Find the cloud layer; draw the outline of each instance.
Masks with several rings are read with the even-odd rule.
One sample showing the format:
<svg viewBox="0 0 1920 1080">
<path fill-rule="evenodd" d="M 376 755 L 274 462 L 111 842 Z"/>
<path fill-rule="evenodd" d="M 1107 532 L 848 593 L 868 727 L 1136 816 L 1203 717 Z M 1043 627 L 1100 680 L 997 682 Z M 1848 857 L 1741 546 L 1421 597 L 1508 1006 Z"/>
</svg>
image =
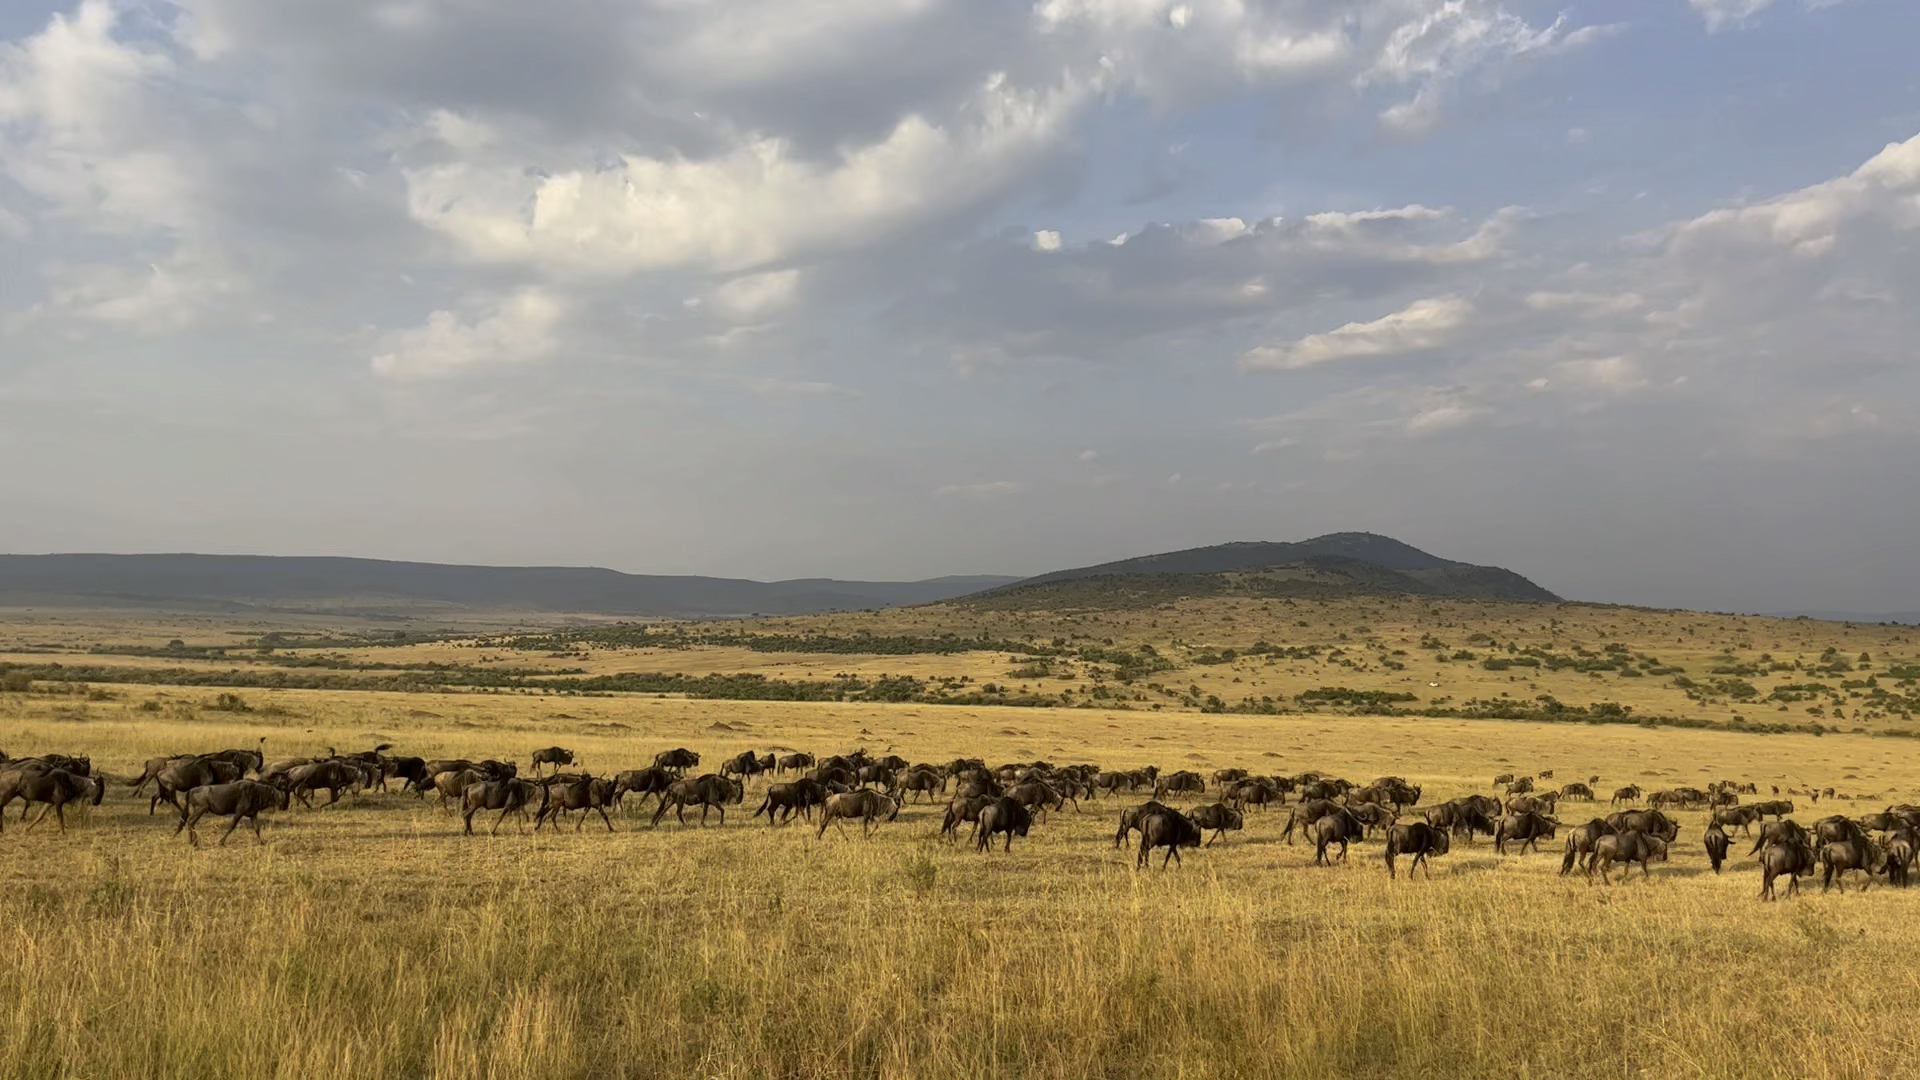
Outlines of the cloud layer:
<svg viewBox="0 0 1920 1080">
<path fill-rule="evenodd" d="M 1676 0 L 1631 10 L 1490 0 L 956 0 L 673 2 L 82 0 L 0 24 L 0 442 L 47 472 L 0 481 L 23 511 L 12 549 L 228 549 L 614 565 L 622 569 L 776 576 L 1029 572 L 1176 546 L 1370 527 L 1457 557 L 1508 564 L 1574 596 L 1746 608 L 1912 606 L 1898 537 L 1915 525 L 1909 469 L 1920 403 L 1913 287 L 1920 271 L 1920 97 L 1897 73 L 1849 60 L 1920 29 L 1906 4 Z M 1828 46 L 1800 66 L 1768 63 L 1768 43 L 1813 33 Z M 1671 71 L 1671 85 L 1623 85 L 1622 68 Z"/>
</svg>

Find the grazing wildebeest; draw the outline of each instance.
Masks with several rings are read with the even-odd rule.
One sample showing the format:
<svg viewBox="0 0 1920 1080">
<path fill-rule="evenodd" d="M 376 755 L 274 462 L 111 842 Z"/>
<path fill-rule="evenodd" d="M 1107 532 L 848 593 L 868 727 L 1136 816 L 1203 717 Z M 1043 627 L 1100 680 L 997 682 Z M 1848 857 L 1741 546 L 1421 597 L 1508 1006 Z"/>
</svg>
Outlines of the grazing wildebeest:
<svg viewBox="0 0 1920 1080">
<path fill-rule="evenodd" d="M 971 823 L 975 826 L 972 835 L 977 836 L 979 816 L 982 811 L 1000 796 L 978 795 L 979 796 L 958 797 L 950 802 L 944 813 L 940 835 L 951 843 L 957 843 L 957 829 L 961 823 Z"/>
<path fill-rule="evenodd" d="M 531 755 L 530 768 L 536 777 L 541 774 L 543 766 L 552 766 L 556 773 L 561 765 L 570 766 L 575 765 L 575 755 L 572 750 L 555 746 L 535 750 Z"/>
<path fill-rule="evenodd" d="M 1594 844 L 1585 874 L 1590 878 L 1597 867 L 1605 884 L 1611 884 L 1608 869 L 1614 862 L 1639 863 L 1642 867 L 1644 879 L 1650 878 L 1650 861 L 1668 861 L 1668 845 L 1666 841 L 1635 829 L 1598 837 Z"/>
<path fill-rule="evenodd" d="M 1500 820 L 1495 836 L 1496 850 L 1501 855 L 1506 854 L 1505 845 L 1508 840 L 1521 840 L 1519 853 L 1524 855 L 1530 847 L 1537 852 L 1537 842 L 1541 839 L 1553 839 L 1558 822 L 1538 813 L 1526 812 L 1517 814 L 1508 814 Z"/>
<path fill-rule="evenodd" d="M 900 780 L 900 786 L 910 801 L 915 792 L 923 793 L 930 805 L 936 792 L 944 793 L 949 778 L 930 768 L 916 768 L 906 773 Z"/>
<path fill-rule="evenodd" d="M 1558 794 L 1561 799 L 1571 800 L 1592 801 L 1596 798 L 1592 788 L 1584 783 L 1574 782 L 1562 787 Z"/>
<path fill-rule="evenodd" d="M 1327 858 L 1327 849 L 1336 842 L 1341 846 L 1338 861 L 1346 863 L 1349 843 L 1364 839 L 1364 826 L 1351 810 L 1342 807 L 1317 819 L 1311 826 L 1316 847 L 1315 865 L 1331 865 L 1332 861 Z"/>
<path fill-rule="evenodd" d="M 1181 847 L 1195 848 L 1200 846 L 1202 837 L 1199 827 L 1183 814 L 1169 808 L 1145 816 L 1139 823 L 1141 837 L 1135 869 L 1145 868 L 1149 854 L 1155 847 L 1166 847 L 1169 853 L 1163 859 L 1162 870 L 1166 868 L 1168 861 L 1181 861 L 1178 852 Z"/>
<path fill-rule="evenodd" d="M 1703 837 L 1703 846 L 1708 856 L 1713 873 L 1719 874 L 1728 852 L 1730 840 L 1717 821 L 1708 825 Z"/>
<path fill-rule="evenodd" d="M 1814 850 L 1810 844 L 1802 841 L 1770 844 L 1760 856 L 1763 884 L 1760 897 L 1765 900 L 1776 900 L 1774 880 L 1783 873 L 1790 878 L 1788 896 L 1797 892 L 1797 883 L 1800 876 L 1811 875 L 1815 870 L 1817 862 Z"/>
<path fill-rule="evenodd" d="M 1920 836 L 1907 827 L 1891 831 L 1887 837 L 1884 845 L 1886 862 L 1883 867 L 1890 885 L 1905 888 L 1909 883 L 1909 875 L 1917 852 L 1920 852 Z"/>
<path fill-rule="evenodd" d="M 803 816 L 810 822 L 812 807 L 823 803 L 828 796 L 827 789 L 816 781 L 803 778 L 797 781 L 770 785 L 761 806 L 752 815 L 756 817 L 764 813 L 769 818 L 769 826 L 776 824 L 776 816 L 782 825 L 797 813 Z"/>
<path fill-rule="evenodd" d="M 978 814 L 976 851 L 990 851 L 992 837 L 998 832 L 1006 835 L 1005 850 L 1009 852 L 1014 835 L 1027 836 L 1032 822 L 1032 815 L 1028 808 L 1010 797 L 1002 796 L 981 809 Z"/>
<path fill-rule="evenodd" d="M 714 774 L 706 774 L 696 779 L 675 781 L 662 793 L 651 823 L 656 827 L 669 808 L 674 809 L 678 823 L 685 824 L 684 811 L 687 806 L 698 804 L 701 808 L 700 824 L 704 826 L 709 809 L 718 809 L 720 817 L 720 825 L 724 825 L 726 804 L 742 802 L 744 795 L 744 788 L 739 782 Z"/>
<path fill-rule="evenodd" d="M 1585 825 L 1573 827 L 1568 834 L 1560 875 L 1564 876 L 1576 867 L 1585 873 L 1590 867 L 1593 847 L 1600 837 L 1619 831 L 1605 820 L 1595 818 Z"/>
<path fill-rule="evenodd" d="M 657 753 L 653 766 L 671 771 L 677 776 L 684 776 L 685 770 L 700 765 L 700 755 L 683 747 Z"/>
<path fill-rule="evenodd" d="M 1841 891 L 1845 891 L 1845 873 L 1850 870 L 1860 871 L 1862 876 L 1860 890 L 1865 891 L 1878 864 L 1882 862 L 1882 858 L 1874 843 L 1864 835 L 1827 843 L 1819 849 L 1818 857 L 1823 873 L 1823 893 L 1829 890 L 1838 874 Z"/>
<path fill-rule="evenodd" d="M 525 807 L 538 796 L 544 801 L 547 789 L 526 781 L 515 778 L 495 781 L 483 781 L 467 785 L 462 795 L 464 809 L 463 834 L 472 835 L 471 823 L 473 816 L 481 810 L 500 812 L 488 835 L 497 835 L 498 827 L 509 813 L 518 813 L 521 820 L 517 823 L 524 833 Z"/>
<path fill-rule="evenodd" d="M 259 815 L 270 810 L 288 810 L 291 795 L 284 786 L 249 780 L 240 780 L 232 783 L 206 786 L 188 791 L 186 799 L 186 811 L 175 831 L 176 836 L 184 827 L 193 846 L 198 846 L 197 823 L 207 814 L 230 817 L 229 824 L 220 836 L 219 845 L 223 846 L 242 820 L 251 822 L 257 843 L 264 843 Z"/>
<path fill-rule="evenodd" d="M 1124 810 L 1119 813 L 1119 820 L 1113 847 L 1119 848 L 1127 839 L 1132 831 L 1140 827 L 1145 818 L 1157 813 L 1167 812 L 1169 808 L 1157 801 L 1148 801 L 1140 806 Z"/>
<path fill-rule="evenodd" d="M 288 776 L 289 792 L 311 810 L 310 791 L 328 789 L 330 797 L 327 805 L 332 805 L 338 801 L 341 789 L 358 790 L 363 786 L 365 778 L 358 768 L 340 760 L 325 760 L 295 768 Z"/>
<path fill-rule="evenodd" d="M 1204 832 L 1211 829 L 1215 835 L 1206 841 L 1205 846 L 1210 846 L 1214 842 L 1223 838 L 1224 832 L 1230 830 L 1237 831 L 1243 828 L 1244 819 L 1241 812 L 1228 807 L 1222 803 L 1216 803 L 1196 808 L 1187 816 Z"/>
<path fill-rule="evenodd" d="M 777 762 L 777 768 L 780 773 L 810 769 L 815 765 L 815 759 L 812 754 L 801 752 L 795 752 L 780 757 Z"/>
<path fill-rule="evenodd" d="M 17 797 L 24 800 L 23 819 L 34 803 L 46 804 L 41 814 L 26 826 L 28 831 L 44 821 L 50 811 L 56 815 L 61 831 L 65 831 L 64 806 L 71 802 L 99 805 L 104 795 L 104 779 L 80 775 L 63 769 L 42 766 L 8 771 L 0 782 L 0 817 L 4 817 L 5 805 Z"/>
<path fill-rule="evenodd" d="M 587 817 L 584 811 L 592 810 L 600 813 L 609 831 L 613 830 L 605 808 L 612 800 L 613 784 L 587 775 L 571 781 L 547 785 L 547 793 L 535 820 L 535 832 L 539 830 L 543 823 L 550 818 L 556 821 L 557 829 L 560 813 L 576 810 L 583 811 L 580 821 L 576 825 L 576 832 L 580 831 Z"/>
<path fill-rule="evenodd" d="M 863 823 L 863 835 L 870 837 L 883 813 L 887 822 L 893 821 L 901 810 L 901 802 L 870 788 L 830 796 L 823 805 L 822 816 L 816 838 L 823 837 L 826 827 L 840 820 L 859 818 Z"/>
<path fill-rule="evenodd" d="M 1410 879 L 1423 865 L 1430 879 L 1431 868 L 1427 858 L 1431 855 L 1443 855 L 1449 853 L 1451 840 L 1448 831 L 1426 822 L 1415 822 L 1405 825 L 1393 825 L 1388 832 L 1385 851 L 1385 861 L 1390 873 L 1390 879 L 1396 878 L 1396 856 L 1404 854 L 1414 855 L 1414 860 L 1410 867 Z"/>
<path fill-rule="evenodd" d="M 1630 805 L 1642 796 L 1642 789 L 1637 785 L 1630 785 L 1616 790 L 1610 802 L 1610 806 L 1625 802 Z"/>
</svg>

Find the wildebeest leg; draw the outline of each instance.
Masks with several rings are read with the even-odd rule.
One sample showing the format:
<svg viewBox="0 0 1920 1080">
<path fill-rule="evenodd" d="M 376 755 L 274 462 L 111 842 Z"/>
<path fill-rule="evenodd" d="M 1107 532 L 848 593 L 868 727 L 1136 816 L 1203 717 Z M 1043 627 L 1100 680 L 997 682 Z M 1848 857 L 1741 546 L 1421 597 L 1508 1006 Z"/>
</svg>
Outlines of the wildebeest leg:
<svg viewBox="0 0 1920 1080">
<path fill-rule="evenodd" d="M 1641 862 L 1643 873 L 1643 880 L 1650 880 L 1650 858 L 1643 858 Z"/>
<path fill-rule="evenodd" d="M 217 846 L 224 846 L 230 836 L 236 829 L 242 818 L 242 814 L 236 813 L 231 818 L 228 825 L 221 836 Z M 253 821 L 253 825 L 258 828 L 257 816 Z"/>
<path fill-rule="evenodd" d="M 1163 859 L 1163 870 L 1165 869 L 1169 858 L 1175 861 L 1182 861 L 1178 852 L 1178 843 L 1169 845 L 1168 850 L 1168 857 Z"/>
<path fill-rule="evenodd" d="M 466 810 L 463 816 L 464 827 L 463 832 L 464 835 L 472 835 L 471 822 L 474 815 L 478 808 L 477 806 Z"/>
<path fill-rule="evenodd" d="M 1824 865 L 1823 870 L 1823 894 L 1830 890 L 1834 876 L 1835 871 L 1833 863 L 1829 862 Z M 1844 892 L 1844 878 L 1841 885 Z"/>
<path fill-rule="evenodd" d="M 607 826 L 610 833 L 614 831 L 612 828 L 610 819 L 607 814 L 604 807 L 597 807 L 598 811 L 600 812 L 604 822 Z M 584 824 L 585 817 L 583 813 L 582 824 Z"/>
<path fill-rule="evenodd" d="M 261 830 L 261 823 L 257 812 L 250 816 L 250 824 L 255 834 L 257 844 L 264 844 L 264 839 Z"/>
<path fill-rule="evenodd" d="M 1424 867 L 1426 879 L 1431 880 L 1431 865 L 1428 859 L 1428 853 L 1423 851 L 1416 856 L 1416 865 Z"/>
</svg>

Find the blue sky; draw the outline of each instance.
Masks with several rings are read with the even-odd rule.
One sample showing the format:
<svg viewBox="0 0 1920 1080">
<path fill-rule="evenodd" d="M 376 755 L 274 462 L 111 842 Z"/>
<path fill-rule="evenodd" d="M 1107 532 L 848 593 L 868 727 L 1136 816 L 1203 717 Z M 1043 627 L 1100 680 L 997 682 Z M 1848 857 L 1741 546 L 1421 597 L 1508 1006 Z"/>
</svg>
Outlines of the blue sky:
<svg viewBox="0 0 1920 1080">
<path fill-rule="evenodd" d="M 0 446 L 5 550 L 226 551 L 608 566 L 641 572 L 878 578 L 1048 569 L 1207 543 L 1369 528 L 1455 558 L 1506 565 L 1579 599 L 1745 609 L 1920 609 L 1912 563 L 1920 393 L 1913 292 L 1920 270 L 1920 6 L 1892 0 L 1660 0 L 1555 5 L 1487 0 L 727 0 L 92 2 L 0 9 Z"/>
</svg>

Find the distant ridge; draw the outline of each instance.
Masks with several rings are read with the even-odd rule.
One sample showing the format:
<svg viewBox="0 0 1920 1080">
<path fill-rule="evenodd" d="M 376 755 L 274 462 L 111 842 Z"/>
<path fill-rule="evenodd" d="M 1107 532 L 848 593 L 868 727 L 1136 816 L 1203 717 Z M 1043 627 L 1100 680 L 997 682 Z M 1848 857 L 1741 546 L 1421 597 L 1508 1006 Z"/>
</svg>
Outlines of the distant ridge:
<svg viewBox="0 0 1920 1080">
<path fill-rule="evenodd" d="M 997 607 L 1016 607 L 1025 600 L 1044 604 L 1101 606 L 1165 601 L 1180 596 L 1217 595 L 1295 595 L 1410 594 L 1507 601 L 1557 602 L 1563 599 L 1511 570 L 1443 559 L 1392 538 L 1369 533 L 1345 531 L 1298 542 L 1237 542 L 1146 556 L 1047 573 L 996 588 L 967 601 Z"/>
<path fill-rule="evenodd" d="M 132 607 L 321 612 L 343 614 L 456 613 L 462 610 L 500 610 L 644 617 L 701 617 L 751 615 L 795 615 L 937 602 L 1010 582 L 1015 578 L 977 575 L 913 582 L 873 582 L 814 579 L 768 582 L 697 576 L 637 575 L 587 567 L 495 567 L 328 557 L 175 554 L 0 555 L 0 605 L 59 607 Z"/>
</svg>

